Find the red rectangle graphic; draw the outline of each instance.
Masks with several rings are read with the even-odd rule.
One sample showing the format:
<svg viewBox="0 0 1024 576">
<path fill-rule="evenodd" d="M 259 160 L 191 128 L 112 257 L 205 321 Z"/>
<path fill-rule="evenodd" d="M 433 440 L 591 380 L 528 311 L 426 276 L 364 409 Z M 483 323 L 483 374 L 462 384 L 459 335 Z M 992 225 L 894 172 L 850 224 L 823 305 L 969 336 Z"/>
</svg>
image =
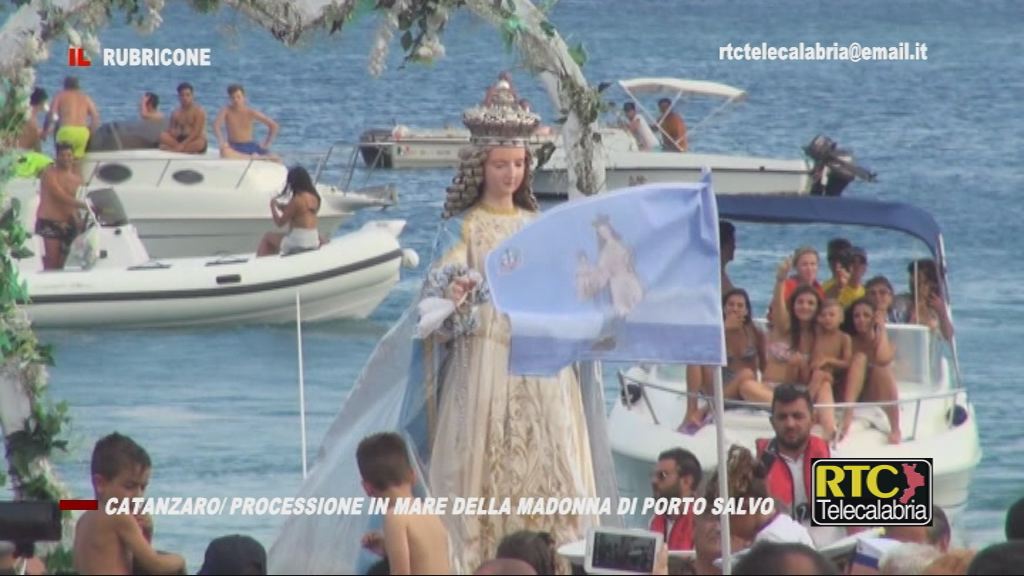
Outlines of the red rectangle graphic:
<svg viewBox="0 0 1024 576">
<path fill-rule="evenodd" d="M 65 511 L 85 511 L 98 510 L 98 500 L 76 500 L 62 499 L 59 503 L 60 510 Z"/>
</svg>

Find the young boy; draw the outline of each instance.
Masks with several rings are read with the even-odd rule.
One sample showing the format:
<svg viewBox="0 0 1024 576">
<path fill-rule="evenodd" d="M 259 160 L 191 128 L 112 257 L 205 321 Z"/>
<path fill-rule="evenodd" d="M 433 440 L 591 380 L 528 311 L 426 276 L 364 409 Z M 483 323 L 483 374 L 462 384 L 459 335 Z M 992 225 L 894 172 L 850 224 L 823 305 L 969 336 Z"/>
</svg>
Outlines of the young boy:
<svg viewBox="0 0 1024 576">
<path fill-rule="evenodd" d="M 185 558 L 172 554 L 158 554 L 151 546 L 144 534 L 142 523 L 148 524 L 148 519 L 138 519 L 129 515 L 109 515 L 104 512 L 107 500 L 142 497 L 150 478 L 151 462 L 145 450 L 129 438 L 115 432 L 99 440 L 94 447 L 91 463 L 92 480 L 95 496 L 99 504 L 99 510 L 85 512 L 77 523 L 73 552 L 74 569 L 80 574 L 133 574 L 133 564 L 148 574 L 177 574 L 185 572 Z"/>
<path fill-rule="evenodd" d="M 818 316 L 818 323 L 812 357 L 812 366 L 813 374 L 809 391 L 814 398 L 820 398 L 820 386 L 829 386 L 833 388 L 832 398 L 843 398 L 841 387 L 845 385 L 846 375 L 853 353 L 851 336 L 840 330 L 844 312 L 843 307 L 837 299 L 829 298 L 822 303 Z M 835 434 L 834 408 L 829 407 L 818 408 L 819 421 L 827 438 L 832 439 Z"/>
<path fill-rule="evenodd" d="M 357 448 L 357 461 L 364 489 L 370 497 L 389 498 L 389 513 L 384 517 L 383 533 L 373 532 L 366 534 L 363 539 L 363 546 L 387 558 L 391 575 L 416 574 L 450 574 L 448 534 L 439 517 L 431 515 L 398 515 L 393 513 L 395 498 L 413 498 L 412 488 L 415 477 L 404 440 L 395 433 L 380 433 L 365 438 Z"/>
</svg>

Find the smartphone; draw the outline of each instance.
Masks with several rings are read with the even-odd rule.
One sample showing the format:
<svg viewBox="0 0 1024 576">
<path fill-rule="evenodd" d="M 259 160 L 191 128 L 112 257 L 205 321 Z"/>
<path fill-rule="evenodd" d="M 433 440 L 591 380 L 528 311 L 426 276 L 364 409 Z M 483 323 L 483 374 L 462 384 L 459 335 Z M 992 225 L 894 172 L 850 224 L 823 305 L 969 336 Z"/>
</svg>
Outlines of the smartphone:
<svg viewBox="0 0 1024 576">
<path fill-rule="evenodd" d="M 649 574 L 653 572 L 658 552 L 663 545 L 663 535 L 659 533 L 635 529 L 593 528 L 588 531 L 584 569 L 589 574 L 616 574 L 620 575 Z"/>
</svg>

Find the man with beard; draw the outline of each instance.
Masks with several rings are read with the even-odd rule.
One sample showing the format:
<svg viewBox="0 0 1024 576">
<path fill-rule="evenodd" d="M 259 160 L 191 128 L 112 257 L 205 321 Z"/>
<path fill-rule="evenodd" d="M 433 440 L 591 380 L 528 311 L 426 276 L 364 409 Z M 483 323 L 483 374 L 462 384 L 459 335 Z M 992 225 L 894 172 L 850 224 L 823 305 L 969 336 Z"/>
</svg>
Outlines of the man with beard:
<svg viewBox="0 0 1024 576">
<path fill-rule="evenodd" d="M 812 474 L 811 470 L 812 458 L 830 458 L 830 450 L 827 443 L 821 438 L 810 434 L 813 410 L 812 400 L 806 387 L 792 384 L 783 384 L 774 389 L 770 421 L 775 432 L 775 439 L 757 439 L 757 457 L 766 472 L 765 481 L 769 493 L 792 519 L 805 525 L 809 524 L 811 515 L 810 500 Z"/>
<path fill-rule="evenodd" d="M 655 498 L 659 499 L 686 498 L 694 496 L 701 481 L 702 473 L 699 461 L 691 452 L 681 448 L 676 448 L 660 453 L 652 478 L 652 491 Z M 694 546 L 694 531 L 692 506 L 687 507 L 685 502 L 679 501 L 679 506 L 674 509 L 670 508 L 667 514 L 655 514 L 650 523 L 650 531 L 662 533 L 669 550 L 692 550 Z"/>
</svg>

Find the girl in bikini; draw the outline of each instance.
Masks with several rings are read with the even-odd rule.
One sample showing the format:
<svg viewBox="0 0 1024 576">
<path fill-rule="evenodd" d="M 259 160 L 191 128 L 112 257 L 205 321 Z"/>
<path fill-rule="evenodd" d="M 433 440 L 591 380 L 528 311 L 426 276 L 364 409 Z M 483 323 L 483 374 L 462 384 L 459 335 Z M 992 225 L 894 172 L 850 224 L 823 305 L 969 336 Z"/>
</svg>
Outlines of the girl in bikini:
<svg viewBox="0 0 1024 576">
<path fill-rule="evenodd" d="M 727 399 L 740 399 L 739 388 L 741 382 L 755 377 L 765 366 L 765 345 L 764 334 L 753 324 L 749 296 L 744 289 L 734 288 L 723 294 L 723 305 L 727 360 L 727 366 L 722 369 L 723 396 Z M 687 385 L 689 392 L 701 391 L 709 396 L 713 394 L 713 366 L 687 366 Z M 698 410 L 696 396 L 690 395 L 687 401 L 687 412 L 683 422 L 677 430 L 692 434 L 709 420 L 710 407 Z"/>
<path fill-rule="evenodd" d="M 761 380 L 750 378 L 740 382 L 739 389 L 740 398 L 748 401 L 767 404 L 771 402 L 774 388 L 783 383 L 807 384 L 812 377 L 811 360 L 814 349 L 817 318 L 822 299 L 816 288 L 811 285 L 803 285 L 796 288 L 787 300 L 783 297 L 786 279 L 792 264 L 788 257 L 778 267 L 772 306 L 772 327 L 768 340 L 765 366 Z M 813 400 L 815 405 L 834 403 L 831 386 L 818 386 Z M 831 440 L 835 430 L 824 430 L 826 440 Z"/>
<path fill-rule="evenodd" d="M 862 400 L 868 402 L 893 402 L 898 399 L 897 385 L 890 366 L 895 358 L 895 351 L 888 339 L 885 310 L 878 310 L 869 298 L 861 298 L 851 305 L 844 328 L 851 336 L 854 354 L 850 366 L 843 402 L 850 403 Z M 899 444 L 902 438 L 899 417 L 899 406 L 892 404 L 884 408 L 890 425 L 889 444 Z M 840 436 L 844 438 L 852 424 L 853 411 L 847 408 L 841 423 Z"/>
</svg>

